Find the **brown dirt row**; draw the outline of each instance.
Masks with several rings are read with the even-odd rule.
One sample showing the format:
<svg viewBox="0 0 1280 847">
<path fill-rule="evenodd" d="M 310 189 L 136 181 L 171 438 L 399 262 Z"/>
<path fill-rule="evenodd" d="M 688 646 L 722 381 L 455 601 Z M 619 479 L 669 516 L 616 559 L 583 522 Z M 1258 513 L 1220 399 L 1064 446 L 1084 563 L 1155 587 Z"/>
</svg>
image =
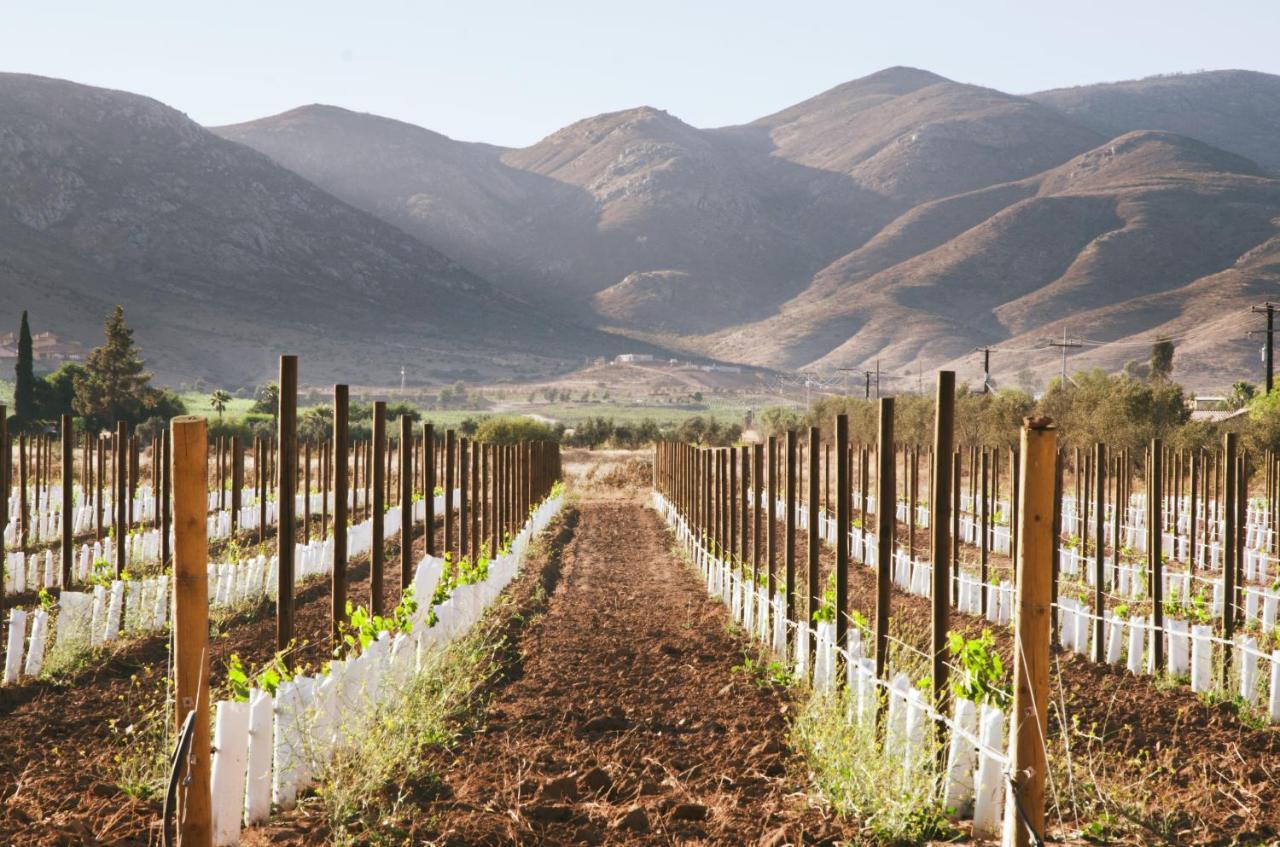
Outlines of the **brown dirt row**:
<svg viewBox="0 0 1280 847">
<path fill-rule="evenodd" d="M 1051 787 L 1050 800 L 1061 805 L 1051 816 L 1060 836 L 1074 833 L 1106 812 L 1112 820 L 1108 843 L 1202 845 L 1271 844 L 1280 836 L 1280 807 L 1270 801 L 1270 788 L 1280 776 L 1280 728 L 1243 717 L 1234 704 L 1206 702 L 1187 685 L 1129 673 L 1066 651 L 1055 651 L 1050 687 L 1054 701 L 1050 716 L 1051 752 L 1057 783 Z M 891 633 L 928 652 L 932 601 L 894 588 L 892 593 Z M 971 639 L 990 629 L 1007 669 L 1011 668 L 1012 636 L 1010 630 L 952 609 L 951 628 Z M 876 576 L 873 568 L 851 563 L 849 574 L 849 596 L 852 607 L 873 621 Z M 797 530 L 797 609 L 804 614 L 806 532 Z M 823 543 L 819 559 L 823 581 L 834 567 L 834 549 Z M 1075 763 L 1068 780 L 1068 759 Z"/>
<path fill-rule="evenodd" d="M 564 551 L 562 580 L 546 614 L 519 635 L 522 659 L 509 684 L 499 689 L 485 712 L 483 730 L 465 740 L 444 764 L 442 798 L 426 808 L 426 843 L 452 845 L 539 844 L 827 844 L 854 834 L 857 827 L 831 818 L 806 798 L 796 756 L 787 750 L 787 717 L 796 707 L 785 690 L 761 684 L 748 673 L 734 672 L 748 646 L 726 626 L 726 613 L 671 550 L 671 538 L 655 514 L 634 501 L 584 501 L 575 535 Z"/>
<path fill-rule="evenodd" d="M 41 680 L 0 691 L 0 809 L 0 845 L 118 845 L 124 847 L 158 844 L 159 798 L 134 798 L 122 790 L 122 756 L 127 760 L 127 747 L 148 743 L 138 728 L 157 725 L 150 718 L 164 707 L 164 685 L 169 669 L 168 638 L 160 635 L 121 643 L 62 684 Z M 232 652 L 238 654 L 251 671 L 269 661 L 275 652 L 275 605 L 265 601 L 252 610 L 214 625 L 211 635 L 211 673 L 215 696 L 225 681 L 225 666 Z M 297 646 L 289 662 L 315 668 L 330 656 L 330 591 L 328 578 L 308 583 L 295 595 Z M 356 605 L 369 603 L 369 559 L 366 554 L 349 565 L 349 597 Z M 388 543 L 383 605 L 391 609 L 399 600 L 398 539 Z M 415 557 L 423 553 L 423 538 L 415 542 Z M 437 525 L 438 544 L 443 526 Z"/>
</svg>

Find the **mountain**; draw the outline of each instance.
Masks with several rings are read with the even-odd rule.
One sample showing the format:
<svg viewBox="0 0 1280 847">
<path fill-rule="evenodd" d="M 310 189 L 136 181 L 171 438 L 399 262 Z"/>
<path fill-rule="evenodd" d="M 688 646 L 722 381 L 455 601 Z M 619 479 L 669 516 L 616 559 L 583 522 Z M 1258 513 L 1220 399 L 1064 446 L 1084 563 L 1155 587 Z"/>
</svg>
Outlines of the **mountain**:
<svg viewBox="0 0 1280 847">
<path fill-rule="evenodd" d="M 910 68 L 892 68 L 839 86 L 739 130 L 766 133 L 776 156 L 810 167 L 846 174 L 860 186 L 900 202 L 915 204 L 1038 173 L 1100 143 L 1107 137 L 1077 124 L 1034 102 L 989 89 L 953 82 L 931 73 Z"/>
<path fill-rule="evenodd" d="M 1280 135 L 1280 76 L 1241 70 L 1226 70 L 1152 77 L 1140 80 L 1058 89 L 1030 95 L 1031 99 L 1076 122 L 1110 136 L 1140 129 L 1163 130 L 1185 135 L 1256 161 L 1271 171 L 1280 175 L 1280 146 L 1275 142 Z"/>
<path fill-rule="evenodd" d="M 1222 373 L 1247 362 L 1246 349 L 1224 343 L 1243 336 L 1241 316 L 1249 302 L 1280 281 L 1272 247 L 1280 230 L 1280 182 L 1247 159 L 1172 133 L 1134 132 L 1118 138 L 1034 177 L 924 205 L 904 215 L 866 244 L 817 274 L 813 285 L 771 319 L 717 336 L 708 351 L 726 358 L 824 370 L 880 365 L 888 371 L 946 364 L 973 378 L 976 374 L 975 346 L 995 345 L 1018 351 L 1017 367 L 1043 375 L 1054 370 L 1053 350 L 1037 355 L 1034 349 L 1065 331 L 1116 344 L 1090 351 L 1080 359 L 1118 369 L 1128 358 L 1141 357 L 1154 334 L 1197 333 L 1206 320 L 1230 313 L 1237 329 L 1232 336 L 1216 335 L 1226 354 L 1218 363 L 1196 362 L 1196 367 Z"/>
<path fill-rule="evenodd" d="M 246 147 L 217 137 L 175 110 L 145 97 L 28 75 L 0 74 L 0 323 L 16 326 L 21 309 L 29 309 L 36 325 L 55 329 L 60 336 L 95 344 L 111 305 L 122 304 L 153 369 L 163 378 L 255 382 L 273 376 L 281 351 L 300 355 L 303 381 L 364 380 L 392 381 L 404 364 L 417 379 L 476 375 L 514 368 L 535 372 L 566 366 L 587 351 L 607 349 L 607 339 L 549 318 L 377 217 L 358 210 Z"/>
<path fill-rule="evenodd" d="M 0 280 L 21 302 L 94 327 L 115 298 L 141 311 L 176 371 L 212 368 L 259 376 L 272 366 L 260 340 L 317 355 L 328 367 L 378 382 L 407 359 L 434 376 L 543 371 L 622 349 L 666 349 L 777 369 L 911 371 L 948 365 L 972 380 L 977 346 L 996 346 L 997 379 L 1040 381 L 1061 365 L 1049 338 L 1080 336 L 1073 362 L 1119 368 L 1164 334 L 1179 341 L 1179 377 L 1206 387 L 1258 372 L 1247 305 L 1275 296 L 1280 279 L 1280 154 L 1270 142 L 1280 127 L 1280 78 L 1240 71 L 1193 74 L 1017 96 L 898 66 L 849 82 L 743 125 L 699 129 L 658 108 L 643 106 L 586 118 L 521 149 L 469 143 L 391 119 L 318 105 L 207 132 L 152 100 L 27 77 L 8 77 L 0 88 Z"/>
</svg>

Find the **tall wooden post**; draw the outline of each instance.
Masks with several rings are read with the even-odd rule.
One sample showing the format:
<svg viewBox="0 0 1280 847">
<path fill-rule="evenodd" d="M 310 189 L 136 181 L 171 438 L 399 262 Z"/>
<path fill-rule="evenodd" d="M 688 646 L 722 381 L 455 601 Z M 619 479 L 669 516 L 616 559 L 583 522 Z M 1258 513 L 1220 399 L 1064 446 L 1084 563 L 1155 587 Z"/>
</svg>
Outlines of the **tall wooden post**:
<svg viewBox="0 0 1280 847">
<path fill-rule="evenodd" d="M 1048 419 L 1028 420 L 1021 433 L 1020 505 L 1017 556 L 1017 597 L 1015 620 L 1014 690 L 1010 737 L 1010 760 L 1017 801 L 1026 817 L 1025 825 L 1017 814 L 1006 814 L 1006 826 L 1012 829 L 1014 847 L 1031 847 L 1031 828 L 1038 840 L 1044 837 L 1044 788 L 1047 766 L 1045 750 L 1048 734 L 1047 717 L 1048 697 L 1051 552 L 1057 540 L 1053 538 L 1054 484 L 1057 431 Z"/>
<path fill-rule="evenodd" d="M 762 521 L 763 505 L 762 501 L 763 484 L 762 473 L 763 469 L 764 447 L 761 443 L 756 443 L 752 449 L 752 471 L 751 475 L 752 493 L 752 565 L 751 578 L 753 588 L 759 585 L 759 571 L 762 559 Z"/>
<path fill-rule="evenodd" d="M 797 432 L 793 429 L 786 432 L 786 517 L 784 551 L 785 583 L 785 611 L 786 619 L 789 623 L 795 621 L 795 559 L 797 504 Z"/>
<path fill-rule="evenodd" d="M 460 560 L 469 556 L 470 551 L 469 538 L 470 499 L 469 474 L 469 440 L 465 437 L 459 437 L 457 445 L 457 452 L 458 466 L 457 470 L 459 494 L 458 503 L 458 524 L 459 556 Z"/>
<path fill-rule="evenodd" d="M 979 545 L 980 567 L 980 611 L 983 616 L 987 615 L 989 598 L 988 597 L 991 500 L 993 496 L 989 484 L 990 471 L 989 466 L 990 452 L 984 447 L 981 452 L 980 462 L 981 488 L 980 499 L 980 540 Z"/>
<path fill-rule="evenodd" d="M 96 475 L 94 487 L 95 533 L 95 539 L 99 541 L 103 538 L 103 495 L 106 489 L 105 480 L 106 476 L 105 453 L 105 442 L 100 432 L 96 439 Z"/>
<path fill-rule="evenodd" d="M 809 427 L 808 452 L 809 463 L 807 501 L 807 580 L 808 595 L 807 612 L 803 629 L 807 634 L 808 642 L 807 647 L 809 660 L 805 665 L 810 671 L 814 668 L 817 646 L 814 616 L 821 608 L 823 593 L 819 570 L 820 538 L 819 524 L 820 518 L 820 495 L 821 471 L 819 464 L 821 457 L 821 438 L 819 427 Z"/>
<path fill-rule="evenodd" d="M 842 650 L 848 646 L 848 615 L 849 611 L 848 584 L 851 500 L 850 481 L 850 451 L 848 441 L 848 418 L 846 414 L 837 414 L 835 421 L 836 492 L 835 534 L 836 538 L 835 572 L 836 576 L 836 600 L 835 639 L 837 647 Z M 837 651 L 837 660 L 835 676 L 837 680 L 844 680 L 843 654 Z"/>
<path fill-rule="evenodd" d="M 470 480 L 471 499 L 468 522 L 470 538 L 470 549 L 473 562 L 478 561 L 480 557 L 480 525 L 479 516 L 482 509 L 483 491 L 483 486 L 480 480 L 479 455 L 481 451 L 481 445 L 473 440 L 470 444 L 469 472 Z"/>
<path fill-rule="evenodd" d="M 383 615 L 383 593 L 385 554 L 385 464 L 382 457 L 386 454 L 386 401 L 375 401 L 373 405 L 373 435 L 371 456 L 372 484 L 372 538 L 370 584 L 370 613 L 376 616 Z"/>
<path fill-rule="evenodd" d="M 161 533 L 160 541 L 161 547 L 161 567 L 168 567 L 171 559 L 171 533 L 173 521 L 172 508 L 173 475 L 172 470 L 172 435 L 167 431 L 162 435 L 160 491 Z"/>
<path fill-rule="evenodd" d="M 460 557 L 455 542 L 454 509 L 454 481 L 456 442 L 456 432 L 449 428 L 445 433 L 444 458 L 444 553 L 451 557 L 455 565 Z"/>
<path fill-rule="evenodd" d="M 769 435 L 767 442 L 767 475 L 766 512 L 768 532 L 767 539 L 767 593 L 771 604 L 776 591 L 775 578 L 777 570 L 777 529 L 776 510 L 778 483 L 777 436 Z"/>
<path fill-rule="evenodd" d="M 210 775 L 211 746 L 209 734 L 209 668 L 207 555 L 207 461 L 206 420 L 185 415 L 172 420 L 175 497 L 175 539 L 173 609 L 176 726 L 180 728 L 190 712 L 195 711 L 194 733 L 178 790 L 179 844 L 183 847 L 212 847 Z"/>
<path fill-rule="evenodd" d="M 288 648 L 293 639 L 294 629 L 294 600 L 296 563 L 295 530 L 297 471 L 297 441 L 296 418 L 297 396 L 297 357 L 292 355 L 280 356 L 280 369 L 278 411 L 278 451 L 280 470 L 277 476 L 278 574 L 277 599 L 277 649 L 282 651 Z"/>
<path fill-rule="evenodd" d="M 401 522 L 401 584 L 402 592 L 411 585 L 413 574 L 413 526 L 414 522 L 412 448 L 412 421 L 408 415 L 401 415 L 399 450 L 400 466 L 399 471 Z"/>
<path fill-rule="evenodd" d="M 1153 670 L 1156 675 L 1161 674 L 1165 667 L 1163 591 L 1163 579 L 1164 567 L 1162 553 L 1162 477 L 1163 451 L 1160 439 L 1152 439 L 1148 460 L 1150 481 L 1147 493 L 1149 532 L 1148 550 L 1153 619 L 1152 641 L 1151 645 Z"/>
<path fill-rule="evenodd" d="M 1223 514 L 1224 523 L 1222 537 L 1223 589 L 1222 636 L 1226 646 L 1221 669 L 1223 684 L 1225 688 L 1231 669 L 1230 643 L 1234 637 L 1237 617 L 1236 592 L 1237 571 L 1236 566 L 1238 487 L 1235 478 L 1238 468 L 1238 437 L 1236 433 L 1230 432 L 1223 435 L 1223 459 L 1221 463 L 1225 476 Z"/>
<path fill-rule="evenodd" d="M 304 446 L 303 469 L 303 534 L 302 539 L 304 546 L 310 542 L 312 475 L 311 441 L 307 441 Z"/>
<path fill-rule="evenodd" d="M 335 648 L 342 643 L 340 633 L 341 625 L 346 619 L 348 546 L 349 480 L 349 386 L 337 383 L 334 387 L 334 408 L 332 442 L 334 488 L 333 527 L 333 567 L 331 577 L 331 634 Z"/>
<path fill-rule="evenodd" d="M 74 523 L 73 518 L 73 461 L 74 439 L 72 428 L 72 415 L 63 413 L 60 420 L 61 450 L 61 585 L 64 590 L 70 589 L 72 584 L 73 540 Z M 5 488 L 4 495 L 5 501 L 3 505 L 6 510 L 8 492 Z"/>
<path fill-rule="evenodd" d="M 435 534 L 434 528 L 435 516 L 434 490 L 436 483 L 436 472 L 433 425 L 427 422 L 423 427 L 424 455 L 423 454 L 424 466 L 425 532 L 424 545 L 426 554 L 432 556 L 436 555 Z"/>
<path fill-rule="evenodd" d="M 1101 662 L 1105 661 L 1105 603 L 1106 593 L 1104 588 L 1105 578 L 1105 559 L 1104 555 L 1106 538 L 1105 504 L 1106 490 L 1106 446 L 1101 442 L 1097 442 L 1094 451 L 1095 519 L 1096 523 L 1094 545 L 1095 551 L 1094 574 L 1095 581 L 1094 602 L 1094 662 Z"/>
<path fill-rule="evenodd" d="M 118 421 L 114 445 L 115 475 L 114 481 L 116 500 L 112 518 L 115 530 L 115 579 L 119 580 L 127 566 L 126 558 L 127 540 L 126 518 L 128 449 L 128 436 L 125 421 Z M 202 466 L 203 479 L 207 479 L 207 466 Z"/>
<path fill-rule="evenodd" d="M 877 567 L 875 625 L 875 671 L 878 679 L 884 679 L 887 663 L 890 606 L 892 587 L 892 562 L 896 516 L 896 464 L 894 446 L 894 399 L 886 397 L 879 400 L 878 430 L 878 460 L 876 506 L 877 528 Z"/>
<path fill-rule="evenodd" d="M 930 520 L 932 567 L 932 681 L 935 706 L 940 714 L 947 714 L 948 691 L 947 636 L 949 631 L 950 585 L 952 457 L 954 450 L 955 372 L 939 371 L 937 378 L 932 482 L 930 494 Z M 941 720 L 938 724 L 939 738 L 946 738 L 947 725 Z"/>
</svg>

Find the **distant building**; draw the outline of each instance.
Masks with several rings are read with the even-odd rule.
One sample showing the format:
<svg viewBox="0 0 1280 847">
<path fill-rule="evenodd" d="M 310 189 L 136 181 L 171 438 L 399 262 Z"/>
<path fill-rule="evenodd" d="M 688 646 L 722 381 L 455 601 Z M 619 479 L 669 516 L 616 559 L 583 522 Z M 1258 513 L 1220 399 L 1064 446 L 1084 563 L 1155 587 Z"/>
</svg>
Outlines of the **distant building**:
<svg viewBox="0 0 1280 847">
<path fill-rule="evenodd" d="M 1190 406 L 1192 411 L 1215 411 L 1223 408 L 1227 398 L 1223 396 L 1202 395 L 1198 395 L 1191 399 Z"/>
<path fill-rule="evenodd" d="M 711 364 L 709 365 L 704 365 L 701 369 L 706 372 L 738 373 L 742 373 L 742 368 L 738 366 L 715 364 Z"/>
<path fill-rule="evenodd" d="M 32 351 L 34 361 L 41 362 L 84 361 L 86 351 L 78 342 L 63 342 L 53 332 L 43 332 L 32 335 Z M 18 340 L 17 333 L 10 332 L 0 336 L 0 358 L 17 358 Z"/>
<path fill-rule="evenodd" d="M 650 354 L 640 354 L 631 353 L 627 354 L 621 354 L 615 357 L 614 362 L 616 364 L 650 363 L 654 361 L 654 356 Z"/>
</svg>

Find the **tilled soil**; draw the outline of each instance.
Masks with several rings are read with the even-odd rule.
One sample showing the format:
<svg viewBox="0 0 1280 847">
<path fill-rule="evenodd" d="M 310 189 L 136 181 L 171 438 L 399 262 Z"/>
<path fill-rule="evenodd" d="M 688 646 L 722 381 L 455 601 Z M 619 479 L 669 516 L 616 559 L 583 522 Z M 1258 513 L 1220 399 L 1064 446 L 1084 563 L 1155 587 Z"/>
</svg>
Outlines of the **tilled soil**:
<svg viewBox="0 0 1280 847">
<path fill-rule="evenodd" d="M 152 797 L 140 798 L 124 793 L 121 760 L 128 747 L 146 743 L 135 734 L 162 705 L 169 660 L 168 637 L 157 635 L 123 642 L 63 685 L 39 680 L 0 690 L 0 845 L 118 845 L 124 847 L 159 844 L 160 800 Z M 210 646 L 211 674 L 215 700 L 225 684 L 227 660 L 235 652 L 251 672 L 269 661 L 275 651 L 275 604 L 265 602 L 212 628 Z M 296 649 L 289 656 L 290 665 L 317 666 L 330 655 L 330 582 L 327 578 L 307 583 L 295 596 Z M 357 606 L 369 603 L 369 558 L 366 554 L 348 565 L 348 596 Z M 393 608 L 400 600 L 398 538 L 388 543 L 383 593 L 385 609 Z M 423 538 L 415 539 L 415 560 L 422 555 Z M 437 524 L 437 542 L 443 529 Z"/>
<path fill-rule="evenodd" d="M 462 742 L 442 776 L 446 796 L 430 810 L 437 820 L 432 843 L 454 845 L 543 844 L 830 844 L 854 831 L 807 801 L 798 759 L 787 747 L 788 715 L 794 708 L 785 691 L 766 685 L 740 669 L 745 644 L 728 628 L 724 609 L 711 599 L 686 565 L 671 552 L 671 539 L 656 514 L 634 501 L 596 500 L 583 503 L 576 533 L 564 552 L 561 582 L 545 615 L 521 634 L 522 663 L 513 681 L 498 690 L 487 708 L 485 729 Z"/>
</svg>

